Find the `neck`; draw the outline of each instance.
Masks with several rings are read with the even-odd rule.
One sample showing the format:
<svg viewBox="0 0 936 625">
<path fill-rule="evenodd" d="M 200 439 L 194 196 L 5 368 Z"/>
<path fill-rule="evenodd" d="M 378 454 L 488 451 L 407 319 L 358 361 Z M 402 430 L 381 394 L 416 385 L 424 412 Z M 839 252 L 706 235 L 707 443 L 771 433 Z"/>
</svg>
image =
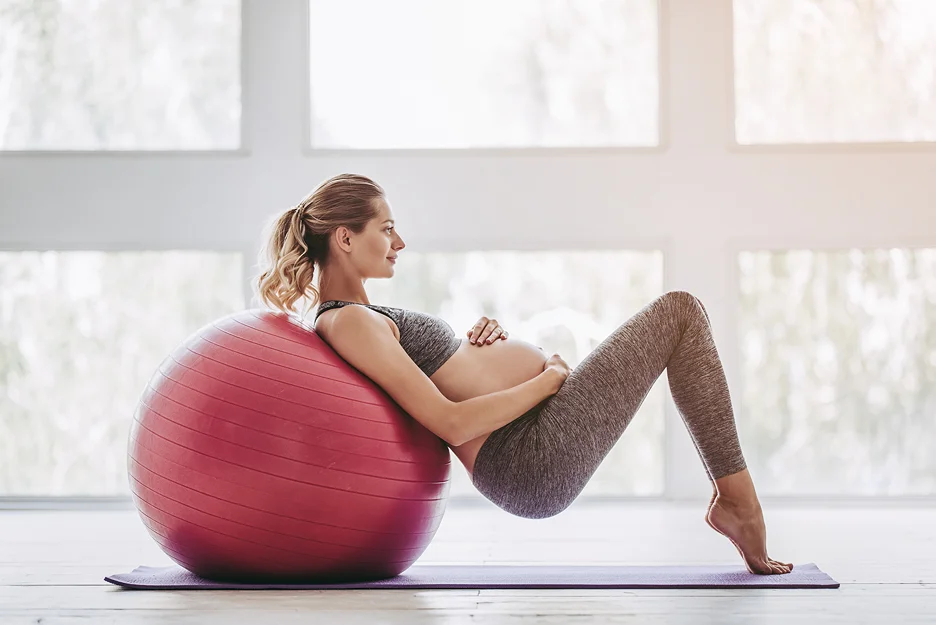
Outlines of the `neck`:
<svg viewBox="0 0 936 625">
<path fill-rule="evenodd" d="M 327 276 L 323 271 L 319 282 L 320 298 L 320 302 L 335 300 L 365 304 L 371 304 L 364 289 L 363 284 L 358 281 L 353 284 L 339 284 L 340 280 L 332 280 L 331 285 Z"/>
</svg>

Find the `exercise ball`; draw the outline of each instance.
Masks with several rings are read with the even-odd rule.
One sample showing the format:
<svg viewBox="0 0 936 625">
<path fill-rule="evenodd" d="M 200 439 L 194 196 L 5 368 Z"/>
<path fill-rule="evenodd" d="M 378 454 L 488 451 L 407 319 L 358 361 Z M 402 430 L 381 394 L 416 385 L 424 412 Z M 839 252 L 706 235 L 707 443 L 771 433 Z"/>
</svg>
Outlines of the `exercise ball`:
<svg viewBox="0 0 936 625">
<path fill-rule="evenodd" d="M 197 330 L 163 361 L 143 392 L 134 413 L 128 448 L 128 470 L 132 500 L 150 534 L 172 561 L 200 576 L 221 581 L 298 583 L 351 582 L 390 578 L 406 570 L 426 549 L 441 522 L 449 491 L 450 455 L 445 443 L 404 412 L 382 389 L 339 356 L 308 324 L 281 313 L 252 309 L 228 315 Z"/>
</svg>

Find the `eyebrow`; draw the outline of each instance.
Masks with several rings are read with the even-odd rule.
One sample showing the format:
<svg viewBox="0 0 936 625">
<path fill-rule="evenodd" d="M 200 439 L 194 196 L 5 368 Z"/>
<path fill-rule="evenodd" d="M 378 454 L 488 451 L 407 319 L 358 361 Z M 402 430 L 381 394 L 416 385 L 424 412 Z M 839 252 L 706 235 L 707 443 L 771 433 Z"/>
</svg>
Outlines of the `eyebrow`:
<svg viewBox="0 0 936 625">
<path fill-rule="evenodd" d="M 393 220 L 387 219 L 389 220 L 386 220 L 382 223 L 394 223 L 395 225 L 395 221 Z"/>
</svg>

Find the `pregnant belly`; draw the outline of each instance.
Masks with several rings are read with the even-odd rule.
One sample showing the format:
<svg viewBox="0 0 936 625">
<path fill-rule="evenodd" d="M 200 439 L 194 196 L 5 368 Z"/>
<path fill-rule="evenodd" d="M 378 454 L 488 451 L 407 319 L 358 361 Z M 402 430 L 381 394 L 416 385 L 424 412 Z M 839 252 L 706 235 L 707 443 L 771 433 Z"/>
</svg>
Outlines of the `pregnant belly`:
<svg viewBox="0 0 936 625">
<path fill-rule="evenodd" d="M 506 340 L 498 340 L 490 345 L 474 346 L 466 339 L 461 339 L 461 345 L 449 360 L 432 375 L 431 379 L 446 398 L 456 402 L 514 387 L 537 376 L 541 372 L 548 357 L 542 349 L 528 342 L 511 337 Z M 469 472 L 473 470 L 474 460 L 481 446 L 487 438 L 487 434 L 457 447 L 452 447 L 453 451 Z"/>
<path fill-rule="evenodd" d="M 473 345 L 466 339 L 461 339 L 461 345 L 451 358 L 430 377 L 443 394 L 452 401 L 459 401 L 513 387 L 534 377 L 543 371 L 547 356 L 541 348 L 520 339 L 510 338 L 506 340 L 498 340 L 489 345 Z"/>
</svg>

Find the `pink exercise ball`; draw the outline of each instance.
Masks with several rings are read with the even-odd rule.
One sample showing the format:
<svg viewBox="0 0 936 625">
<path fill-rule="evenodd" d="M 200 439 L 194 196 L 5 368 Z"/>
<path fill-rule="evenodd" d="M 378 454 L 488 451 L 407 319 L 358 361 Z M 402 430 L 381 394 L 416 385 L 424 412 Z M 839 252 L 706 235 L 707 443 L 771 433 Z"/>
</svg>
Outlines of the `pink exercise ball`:
<svg viewBox="0 0 936 625">
<path fill-rule="evenodd" d="M 445 443 L 405 413 L 381 388 L 345 361 L 315 333 L 313 328 L 283 314 L 254 308 L 229 315 L 199 329 L 164 360 L 145 388 L 134 414 L 128 449 L 128 469 L 132 499 L 149 533 L 170 558 L 193 573 L 209 579 L 246 582 L 346 582 L 385 579 L 402 573 L 424 552 L 441 523 L 449 491 L 450 455 Z"/>
</svg>

